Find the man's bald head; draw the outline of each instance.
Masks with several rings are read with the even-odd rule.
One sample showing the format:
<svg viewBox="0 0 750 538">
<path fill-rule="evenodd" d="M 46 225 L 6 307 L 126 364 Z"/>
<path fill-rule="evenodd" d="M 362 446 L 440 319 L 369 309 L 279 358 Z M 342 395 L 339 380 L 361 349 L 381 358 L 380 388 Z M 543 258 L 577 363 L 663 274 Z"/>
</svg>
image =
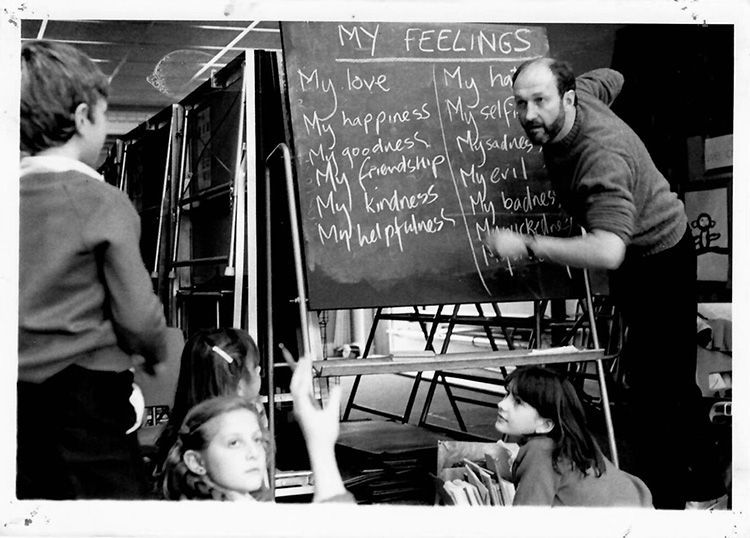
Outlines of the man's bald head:
<svg viewBox="0 0 750 538">
<path fill-rule="evenodd" d="M 562 61 L 548 57 L 541 57 L 523 62 L 512 75 L 512 83 L 514 87 L 517 79 L 526 71 L 526 75 L 539 74 L 539 71 L 548 71 L 555 79 L 558 92 L 561 98 L 569 89 L 575 92 L 576 86 L 575 75 L 571 66 L 568 62 Z"/>
<path fill-rule="evenodd" d="M 512 78 L 516 114 L 530 141 L 534 144 L 545 144 L 559 140 L 570 131 L 576 116 L 576 106 L 575 78 L 568 64 L 549 58 L 540 58 L 521 64 Z"/>
</svg>

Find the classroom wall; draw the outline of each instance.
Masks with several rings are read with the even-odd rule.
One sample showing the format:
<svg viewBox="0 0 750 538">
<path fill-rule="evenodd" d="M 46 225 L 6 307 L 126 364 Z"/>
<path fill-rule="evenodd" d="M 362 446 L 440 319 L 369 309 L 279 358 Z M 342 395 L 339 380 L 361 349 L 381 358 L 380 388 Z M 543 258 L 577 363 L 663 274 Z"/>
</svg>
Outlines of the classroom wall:
<svg viewBox="0 0 750 538">
<path fill-rule="evenodd" d="M 611 66 L 617 31 L 625 26 L 614 24 L 543 24 L 547 29 L 551 55 L 571 63 L 575 72 L 580 73 L 596 68 Z"/>
</svg>

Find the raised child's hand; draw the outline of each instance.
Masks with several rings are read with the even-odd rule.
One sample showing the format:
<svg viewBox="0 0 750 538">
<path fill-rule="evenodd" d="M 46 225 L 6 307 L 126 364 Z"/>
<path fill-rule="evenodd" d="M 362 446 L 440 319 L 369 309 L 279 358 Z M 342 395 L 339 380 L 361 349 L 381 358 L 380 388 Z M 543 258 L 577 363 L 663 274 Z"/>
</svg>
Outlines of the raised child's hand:
<svg viewBox="0 0 750 538">
<path fill-rule="evenodd" d="M 339 431 L 339 412 L 341 397 L 341 387 L 337 385 L 331 388 L 327 405 L 321 409 L 314 395 L 312 381 L 312 360 L 303 356 L 296 363 L 290 352 L 280 345 L 283 356 L 293 371 L 291 383 L 291 391 L 294 403 L 294 412 L 305 438 L 308 453 L 315 480 L 314 503 L 332 499 L 341 502 L 352 502 L 353 497 L 346 492 L 335 458 L 335 444 Z"/>
<path fill-rule="evenodd" d="M 341 386 L 332 386 L 329 392 L 329 400 L 325 407 L 321 408 L 314 395 L 312 381 L 312 360 L 303 356 L 296 363 L 290 352 L 285 348 L 280 346 L 283 356 L 294 372 L 292 378 L 290 388 L 294 403 L 294 412 L 302 430 L 309 450 L 333 447 L 338 436 L 339 430 L 339 413 L 341 397 Z"/>
</svg>

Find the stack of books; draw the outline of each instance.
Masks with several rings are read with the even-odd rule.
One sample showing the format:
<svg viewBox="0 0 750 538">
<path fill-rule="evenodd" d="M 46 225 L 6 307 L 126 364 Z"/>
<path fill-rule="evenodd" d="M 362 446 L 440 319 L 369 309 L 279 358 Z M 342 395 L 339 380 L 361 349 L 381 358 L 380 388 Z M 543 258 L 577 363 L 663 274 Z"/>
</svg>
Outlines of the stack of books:
<svg viewBox="0 0 750 538">
<path fill-rule="evenodd" d="M 370 420 L 341 423 L 341 431 L 336 446 L 336 454 L 345 486 L 354 496 L 358 504 L 386 504 L 433 505 L 434 493 L 430 472 L 434 470 L 438 441 L 445 437 L 412 425 L 388 421 Z"/>
<path fill-rule="evenodd" d="M 484 505 L 501 506 L 512 505 L 515 489 L 513 484 L 502 477 L 499 462 L 489 454 L 486 453 L 484 465 L 464 458 L 459 466 L 440 470 L 436 482 L 438 495 L 445 505 Z"/>
<path fill-rule="evenodd" d="M 385 454 L 378 458 L 371 458 L 361 461 L 365 466 L 343 480 L 347 490 L 354 494 L 357 504 L 377 504 L 384 503 L 407 504 L 430 504 L 432 498 L 428 467 L 430 459 L 434 459 L 434 452 L 431 458 L 397 458 L 392 455 Z M 345 472 L 345 476 L 350 473 Z"/>
<path fill-rule="evenodd" d="M 708 381 L 709 389 L 713 391 L 724 391 L 732 389 L 732 371 L 721 371 L 719 372 L 713 372 L 709 374 Z"/>
<path fill-rule="evenodd" d="M 277 470 L 275 474 L 275 498 L 299 496 L 302 495 L 312 495 L 314 491 L 314 477 L 312 471 L 307 470 L 293 471 L 289 471 Z"/>
</svg>

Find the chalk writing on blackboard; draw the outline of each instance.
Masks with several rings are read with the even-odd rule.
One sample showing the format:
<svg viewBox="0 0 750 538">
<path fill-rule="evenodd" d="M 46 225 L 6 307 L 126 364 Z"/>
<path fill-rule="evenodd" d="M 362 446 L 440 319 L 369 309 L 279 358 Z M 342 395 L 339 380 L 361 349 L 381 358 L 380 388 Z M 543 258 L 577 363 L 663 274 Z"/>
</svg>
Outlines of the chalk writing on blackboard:
<svg viewBox="0 0 750 538">
<path fill-rule="evenodd" d="M 549 53 L 544 28 L 502 25 L 286 23 L 282 27 L 297 176 L 311 307 L 337 307 L 460 302 L 549 294 L 542 282 L 560 282 L 555 269 L 523 259 L 511 264 L 490 258 L 482 247 L 483 235 L 492 226 L 504 226 L 523 233 L 570 234 L 571 221 L 559 211 L 556 195 L 546 179 L 541 152 L 529 142 L 516 119 L 511 86 L 512 74 L 521 62 Z"/>
</svg>

